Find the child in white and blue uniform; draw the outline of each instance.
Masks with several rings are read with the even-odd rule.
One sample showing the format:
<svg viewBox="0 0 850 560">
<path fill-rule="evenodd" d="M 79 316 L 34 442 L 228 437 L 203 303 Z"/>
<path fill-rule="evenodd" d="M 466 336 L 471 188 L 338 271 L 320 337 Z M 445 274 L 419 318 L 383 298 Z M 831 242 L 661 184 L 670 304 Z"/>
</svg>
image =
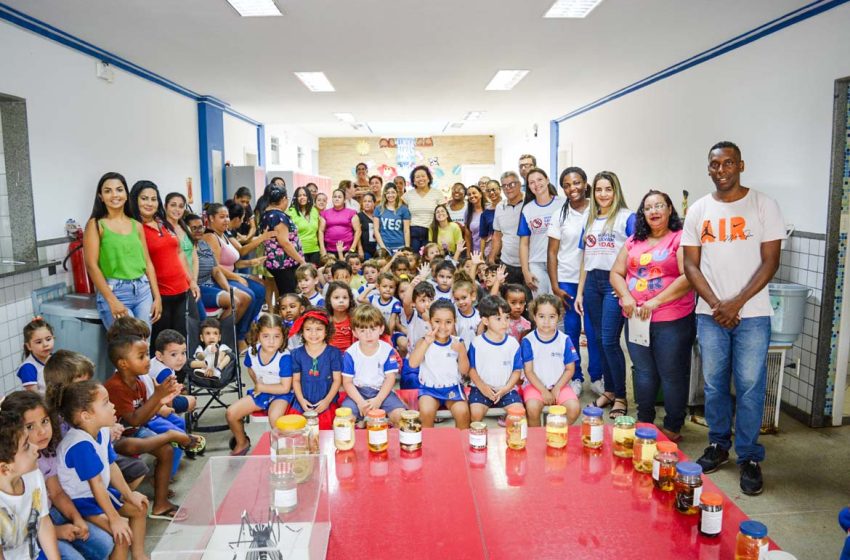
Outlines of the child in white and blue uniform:
<svg viewBox="0 0 850 560">
<path fill-rule="evenodd" d="M 523 365 L 519 342 L 507 334 L 510 311 L 510 307 L 504 299 L 498 296 L 487 296 L 480 302 L 478 310 L 486 329 L 484 333 L 476 337 L 469 347 L 470 377 L 472 384 L 469 397 L 471 421 L 479 421 L 483 419 L 489 408 L 505 408 L 511 404 L 523 402 L 516 388 L 520 379 Z"/>
<path fill-rule="evenodd" d="M 469 371 L 469 363 L 465 346 L 461 340 L 453 334 L 455 328 L 456 314 L 454 306 L 450 301 L 439 299 L 429 307 L 430 330 L 417 344 L 409 358 L 410 367 L 419 368 L 419 408 L 422 421 L 424 427 L 432 427 L 438 409 L 443 406 L 450 410 L 458 428 L 463 429 L 467 428 L 469 423 L 469 410 L 463 385 L 463 376 Z"/>
<path fill-rule="evenodd" d="M 52 326 L 40 317 L 36 317 L 24 326 L 23 331 L 24 348 L 23 346 L 24 361 L 17 371 L 17 375 L 24 389 L 37 392 L 44 396 L 46 389 L 46 385 L 44 377 L 44 365 L 51 356 L 55 341 Z"/>
</svg>

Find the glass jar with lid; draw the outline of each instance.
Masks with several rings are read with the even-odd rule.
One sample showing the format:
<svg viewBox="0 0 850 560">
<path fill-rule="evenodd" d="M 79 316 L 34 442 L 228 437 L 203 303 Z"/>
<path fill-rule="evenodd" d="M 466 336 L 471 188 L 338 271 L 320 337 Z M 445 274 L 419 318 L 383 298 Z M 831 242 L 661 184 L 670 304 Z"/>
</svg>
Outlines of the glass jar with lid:
<svg viewBox="0 0 850 560">
<path fill-rule="evenodd" d="M 641 427 L 636 429 L 633 447 L 633 464 L 636 471 L 643 473 L 651 473 L 656 450 L 657 432 L 654 428 Z"/>
<path fill-rule="evenodd" d="M 470 448 L 474 450 L 487 450 L 487 425 L 483 422 L 471 422 L 468 432 L 469 442 Z"/>
<path fill-rule="evenodd" d="M 604 439 L 604 423 L 602 418 L 603 412 L 601 408 L 593 406 L 588 406 L 583 409 L 582 432 L 582 443 L 584 447 L 592 449 L 601 449 Z"/>
<path fill-rule="evenodd" d="M 401 413 L 401 423 L 399 429 L 399 439 L 401 450 L 408 452 L 413 452 L 422 448 L 422 425 L 419 412 L 414 410 L 406 410 Z"/>
<path fill-rule="evenodd" d="M 700 521 L 699 530 L 701 534 L 707 537 L 715 537 L 719 536 L 722 530 L 723 512 L 723 498 L 719 493 L 713 492 L 705 492 L 701 494 L 700 503 Z"/>
<path fill-rule="evenodd" d="M 287 456 L 303 455 L 308 453 L 308 448 L 306 427 L 307 421 L 303 416 L 294 414 L 280 416 L 276 421 L 271 434 L 271 458 L 273 462 L 279 461 Z"/>
<path fill-rule="evenodd" d="M 551 405 L 546 420 L 546 442 L 548 447 L 559 449 L 566 447 L 568 440 L 568 427 L 567 410 L 565 406 L 559 405 Z"/>
<path fill-rule="evenodd" d="M 372 409 L 367 412 L 366 426 L 368 435 L 368 447 L 371 452 L 376 453 L 382 453 L 386 451 L 388 447 L 388 433 L 389 423 L 384 410 L 380 409 Z"/>
<path fill-rule="evenodd" d="M 742 521 L 739 527 L 739 532 L 736 539 L 735 560 L 759 560 L 763 558 L 767 555 L 769 544 L 767 527 L 763 524 L 757 521 L 752 520 Z"/>
<path fill-rule="evenodd" d="M 525 448 L 527 440 L 527 422 L 525 408 L 519 404 L 512 404 L 506 408 L 507 415 L 506 418 L 506 438 L 508 447 L 517 450 Z"/>
<path fill-rule="evenodd" d="M 677 443 L 668 441 L 657 442 L 655 458 L 653 459 L 652 472 L 653 485 L 660 490 L 667 492 L 673 491 L 676 474 L 676 466 L 679 460 Z"/>
<path fill-rule="evenodd" d="M 634 418 L 630 416 L 625 415 L 616 418 L 613 430 L 613 438 L 612 451 L 615 456 L 626 458 L 631 458 L 633 455 L 633 447 L 635 436 L 635 430 L 636 422 Z"/>
<path fill-rule="evenodd" d="M 701 477 L 702 473 L 702 469 L 700 465 L 692 462 L 681 462 L 676 465 L 677 476 L 674 484 L 676 509 L 681 513 L 688 515 L 693 515 L 698 514 L 703 482 Z"/>
<path fill-rule="evenodd" d="M 307 435 L 308 451 L 314 454 L 319 452 L 319 426 L 318 413 L 314 410 L 306 410 L 303 414 L 306 420 L 306 431 Z"/>
<path fill-rule="evenodd" d="M 346 407 L 340 407 L 335 412 L 335 416 L 333 424 L 335 446 L 339 450 L 343 451 L 352 449 L 355 444 L 355 419 L 350 408 Z"/>
</svg>

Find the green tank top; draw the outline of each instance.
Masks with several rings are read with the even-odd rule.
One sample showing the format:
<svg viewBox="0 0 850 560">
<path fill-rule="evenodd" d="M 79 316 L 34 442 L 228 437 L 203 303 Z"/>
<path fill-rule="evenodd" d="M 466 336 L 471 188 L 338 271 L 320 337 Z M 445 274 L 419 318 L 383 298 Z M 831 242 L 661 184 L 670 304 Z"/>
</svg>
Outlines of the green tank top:
<svg viewBox="0 0 850 560">
<path fill-rule="evenodd" d="M 188 235 L 183 232 L 183 236 L 179 236 L 179 245 L 185 256 L 189 269 L 190 275 L 192 270 L 193 264 L 193 252 L 194 246 L 192 241 Z"/>
<path fill-rule="evenodd" d="M 124 235 L 116 233 L 107 228 L 102 220 L 98 222 L 102 230 L 98 263 L 102 273 L 108 279 L 134 280 L 146 275 L 146 264 L 142 244 L 136 228 L 136 222 L 132 221 L 132 229 L 130 233 Z"/>
</svg>

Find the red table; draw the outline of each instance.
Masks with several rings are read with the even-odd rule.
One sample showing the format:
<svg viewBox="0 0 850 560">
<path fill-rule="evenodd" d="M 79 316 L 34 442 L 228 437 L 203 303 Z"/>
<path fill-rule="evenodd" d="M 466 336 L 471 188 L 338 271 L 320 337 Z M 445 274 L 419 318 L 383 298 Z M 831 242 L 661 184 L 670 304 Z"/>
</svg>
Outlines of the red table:
<svg viewBox="0 0 850 560">
<path fill-rule="evenodd" d="M 635 472 L 630 459 L 615 458 L 610 449 L 611 427 L 606 425 L 606 443 L 600 451 L 585 450 L 581 445 L 579 426 L 572 426 L 566 450 L 558 451 L 546 448 L 543 428 L 530 428 L 527 449 L 520 451 L 506 449 L 503 429 L 490 429 L 487 452 L 475 452 L 468 447 L 467 432 L 449 428 L 423 429 L 423 448 L 419 456 L 400 453 L 397 430 L 390 430 L 389 452 L 379 456 L 367 450 L 365 431 L 358 431 L 355 450 L 336 452 L 330 430 L 321 432 L 321 453 L 327 455 L 332 529 L 327 558 L 349 560 L 361 558 L 522 559 L 568 558 L 575 559 L 678 559 L 723 560 L 734 557 L 734 545 L 739 523 L 748 517 L 725 495 L 723 532 L 719 538 L 706 538 L 698 533 L 698 517 L 679 514 L 673 506 L 673 494 L 655 490 L 650 476 Z M 259 442 L 252 453 L 262 455 L 270 453 L 268 433 Z M 706 476 L 703 490 L 722 493 Z"/>
</svg>

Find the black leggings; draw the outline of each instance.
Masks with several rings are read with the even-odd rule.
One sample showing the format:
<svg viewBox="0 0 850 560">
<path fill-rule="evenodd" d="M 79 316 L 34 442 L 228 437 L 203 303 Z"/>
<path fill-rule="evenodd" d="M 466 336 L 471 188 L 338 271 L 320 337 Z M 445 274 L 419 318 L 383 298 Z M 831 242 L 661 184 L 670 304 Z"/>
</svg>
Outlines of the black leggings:
<svg viewBox="0 0 850 560">
<path fill-rule="evenodd" d="M 164 330 L 169 329 L 175 330 L 186 337 L 186 316 L 187 310 L 190 317 L 198 319 L 198 310 L 190 291 L 181 294 L 161 296 L 162 306 L 162 311 L 159 320 L 152 325 L 151 332 L 151 355 L 154 355 L 155 344 L 158 334 Z"/>
<path fill-rule="evenodd" d="M 278 292 L 280 298 L 289 293 L 296 293 L 297 283 L 295 276 L 295 272 L 296 268 L 288 268 L 286 269 L 278 269 L 268 270 L 272 275 L 274 279 Z"/>
<path fill-rule="evenodd" d="M 320 265 L 320 261 L 321 253 L 318 251 L 311 253 L 304 253 L 304 257 L 307 262 L 313 264 L 318 267 Z"/>
</svg>

